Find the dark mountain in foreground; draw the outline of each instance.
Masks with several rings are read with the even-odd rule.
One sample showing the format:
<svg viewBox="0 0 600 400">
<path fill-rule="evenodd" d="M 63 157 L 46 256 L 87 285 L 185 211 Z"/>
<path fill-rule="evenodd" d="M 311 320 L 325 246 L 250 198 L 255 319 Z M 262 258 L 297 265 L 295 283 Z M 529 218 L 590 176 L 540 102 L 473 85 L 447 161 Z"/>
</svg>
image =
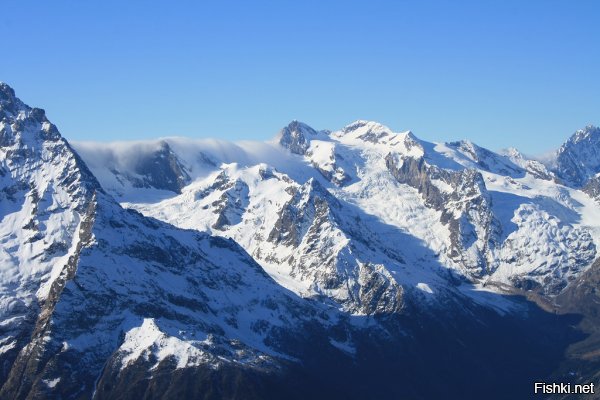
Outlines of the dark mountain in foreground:
<svg viewBox="0 0 600 400">
<path fill-rule="evenodd" d="M 157 144 L 75 145 L 75 152 L 41 110 L 22 104 L 10 86 L 0 85 L 0 399 L 66 398 L 330 399 L 401 398 L 499 399 L 531 397 L 534 380 L 567 379 L 575 369 L 578 380 L 598 379 L 595 294 L 597 227 L 592 223 L 597 204 L 583 192 L 555 182 L 551 169 L 513 155 L 499 155 L 466 142 L 436 145 L 421 141 L 411 133 L 397 134 L 378 124 L 360 121 L 338 132 L 318 131 L 296 121 L 284 129 L 276 142 L 244 146 L 215 142 L 190 142 L 166 139 Z"/>
</svg>

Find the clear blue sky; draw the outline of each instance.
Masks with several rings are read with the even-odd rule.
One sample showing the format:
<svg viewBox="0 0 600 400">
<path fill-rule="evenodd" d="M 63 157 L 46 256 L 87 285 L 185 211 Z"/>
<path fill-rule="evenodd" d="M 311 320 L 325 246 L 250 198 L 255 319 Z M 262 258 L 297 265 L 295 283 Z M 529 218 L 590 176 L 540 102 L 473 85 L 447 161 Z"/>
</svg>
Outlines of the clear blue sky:
<svg viewBox="0 0 600 400">
<path fill-rule="evenodd" d="M 3 39 L 0 80 L 9 83 L 26 103 L 44 108 L 68 140 L 138 139 L 172 135 L 234 139 L 268 139 L 292 119 L 299 119 L 316 128 L 338 129 L 356 119 L 378 120 L 396 130 L 412 129 L 419 138 L 442 141 L 467 138 L 494 150 L 513 145 L 528 153 L 541 153 L 559 145 L 571 132 L 587 124 L 600 125 L 600 1 L 487 1 L 270 1 L 0 1 L 0 27 Z"/>
</svg>

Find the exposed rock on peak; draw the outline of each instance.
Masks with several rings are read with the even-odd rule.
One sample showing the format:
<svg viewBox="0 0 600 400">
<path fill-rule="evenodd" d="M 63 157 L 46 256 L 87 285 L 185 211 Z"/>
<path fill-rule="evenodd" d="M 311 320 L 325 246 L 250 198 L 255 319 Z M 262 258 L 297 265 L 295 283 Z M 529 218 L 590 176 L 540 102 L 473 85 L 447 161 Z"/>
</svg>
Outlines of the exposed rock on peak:
<svg viewBox="0 0 600 400">
<path fill-rule="evenodd" d="M 555 171 L 558 176 L 567 183 L 575 187 L 581 187 L 585 185 L 588 180 L 600 172 L 600 128 L 590 125 L 574 133 L 560 148 L 557 152 L 555 164 Z"/>
<path fill-rule="evenodd" d="M 391 129 L 384 125 L 374 121 L 358 120 L 341 129 L 341 135 L 349 135 L 357 139 L 373 143 L 377 143 L 383 139 L 388 138 L 394 134 Z"/>
<path fill-rule="evenodd" d="M 16 97 L 12 88 L 6 84 L 0 84 L 0 145 L 7 146 L 13 145 L 17 141 L 24 142 L 37 139 L 29 135 L 38 136 L 42 140 L 57 140 L 61 139 L 60 135 L 56 127 L 47 120 L 44 109 L 37 108 L 32 108 L 23 103 Z"/>
<path fill-rule="evenodd" d="M 0 102 L 3 103 L 14 103 L 16 99 L 14 90 L 7 84 L 3 82 L 0 82 Z"/>
<path fill-rule="evenodd" d="M 310 140 L 318 135 L 318 132 L 309 126 L 301 122 L 294 120 L 280 131 L 277 137 L 278 143 L 285 148 L 289 149 L 293 154 L 303 155 L 305 154 L 310 145 Z"/>
<path fill-rule="evenodd" d="M 593 125 L 588 125 L 584 128 L 576 131 L 568 141 L 568 143 L 576 144 L 585 141 L 591 140 L 595 141 L 600 140 L 600 128 Z"/>
<path fill-rule="evenodd" d="M 182 188 L 189 183 L 190 177 L 166 141 L 161 141 L 158 149 L 150 154 L 148 157 L 140 158 L 135 165 L 134 170 L 140 177 L 131 177 L 134 187 L 152 187 L 157 189 L 168 190 L 173 192 L 180 193 Z"/>
<path fill-rule="evenodd" d="M 442 212 L 441 221 L 449 227 L 451 243 L 449 250 L 449 256 L 458 261 L 470 276 L 479 277 L 493 272 L 491 252 L 499 240 L 500 225 L 493 214 L 491 208 L 491 200 L 481 173 L 473 169 L 466 169 L 458 171 L 449 171 L 427 164 L 423 158 L 417 159 L 410 157 L 404 157 L 390 153 L 386 158 L 386 164 L 390 172 L 398 182 L 411 186 L 419 191 L 428 207 L 433 208 Z"/>
</svg>

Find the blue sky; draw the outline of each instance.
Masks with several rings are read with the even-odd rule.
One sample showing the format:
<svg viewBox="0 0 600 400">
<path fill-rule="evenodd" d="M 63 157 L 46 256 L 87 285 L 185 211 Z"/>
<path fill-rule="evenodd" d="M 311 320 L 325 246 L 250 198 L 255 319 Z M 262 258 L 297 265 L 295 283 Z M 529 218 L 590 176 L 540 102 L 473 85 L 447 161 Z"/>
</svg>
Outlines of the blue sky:
<svg viewBox="0 0 600 400">
<path fill-rule="evenodd" d="M 268 139 L 293 118 L 320 129 L 337 129 L 357 119 L 377 120 L 398 131 L 410 129 L 422 139 L 442 141 L 466 138 L 493 150 L 513 145 L 528 153 L 542 153 L 559 145 L 575 130 L 589 124 L 600 124 L 600 1 L 449 1 L 305 1 L 125 1 L 0 1 L 0 27 L 3 39 L 0 79 L 14 87 L 18 96 L 30 105 L 42 107 L 68 140 L 138 139 L 172 135 L 232 139 Z"/>
</svg>

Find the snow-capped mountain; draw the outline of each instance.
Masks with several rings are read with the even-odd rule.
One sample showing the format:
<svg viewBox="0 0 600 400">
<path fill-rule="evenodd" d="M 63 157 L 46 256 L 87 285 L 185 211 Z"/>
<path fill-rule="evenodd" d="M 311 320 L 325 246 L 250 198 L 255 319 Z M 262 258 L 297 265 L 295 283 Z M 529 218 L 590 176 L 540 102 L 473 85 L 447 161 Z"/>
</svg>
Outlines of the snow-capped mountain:
<svg viewBox="0 0 600 400">
<path fill-rule="evenodd" d="M 195 177 L 178 195 L 138 189 L 125 196 L 108 180 L 102 182 L 125 206 L 184 228 L 195 229 L 234 238 L 280 283 L 302 296 L 326 296 L 343 305 L 343 309 L 370 314 L 377 309 L 400 309 L 401 293 L 417 290 L 429 294 L 444 293 L 455 274 L 482 285 L 500 286 L 506 289 L 532 289 L 555 296 L 595 260 L 600 238 L 600 222 L 597 204 L 580 191 L 560 184 L 543 164 L 525 157 L 513 148 L 500 155 L 466 141 L 441 144 L 422 141 L 409 132 L 397 133 L 375 122 L 358 121 L 338 131 L 318 131 L 295 121 L 280 132 L 272 143 L 212 143 L 179 139 L 164 139 L 186 171 Z M 376 291 L 382 300 L 368 296 L 371 307 L 364 304 L 361 280 L 371 281 L 365 274 L 375 274 L 387 289 Z M 106 164 L 99 164 L 87 150 L 98 145 L 75 144 L 98 177 L 109 175 Z M 177 148 L 195 148 L 206 162 L 199 168 L 198 161 L 178 152 Z M 106 146 L 132 152 L 139 143 L 123 143 Z"/>
<path fill-rule="evenodd" d="M 290 358 L 280 351 L 280 339 L 286 331 L 329 318 L 327 309 L 310 306 L 277 284 L 235 242 L 196 231 L 182 230 L 121 207 L 101 188 L 96 179 L 45 116 L 43 110 L 28 107 L 16 98 L 11 88 L 3 84 L 0 88 L 0 154 L 2 177 L 0 191 L 2 210 L 0 228 L 1 251 L 0 300 L 2 382 L 2 398 L 36 398 L 58 392 L 69 397 L 88 396 L 95 390 L 107 390 L 102 384 L 113 385 L 117 376 L 141 364 L 150 370 L 174 363 L 169 369 L 204 366 L 212 368 L 238 363 L 259 368 L 269 368 L 276 364 L 273 357 Z M 148 173 L 151 177 L 166 176 L 160 168 L 170 169 L 178 163 L 169 157 L 168 147 L 163 146 L 149 154 L 153 166 Z M 152 180 L 148 182 L 178 182 L 178 176 L 166 181 Z"/>
<path fill-rule="evenodd" d="M 0 83 L 0 399 L 51 398 L 441 398 L 508 398 L 527 388 L 532 379 L 558 372 L 566 346 L 578 338 L 570 320 L 546 311 L 560 308 L 560 299 L 569 298 L 569 310 L 585 297 L 573 288 L 593 272 L 600 239 L 600 209 L 592 191 L 566 184 L 565 173 L 529 159 L 513 149 L 499 155 L 469 142 L 431 143 L 418 139 L 411 131 L 397 133 L 376 122 L 357 121 L 337 131 L 316 130 L 300 122 L 292 121 L 270 142 L 231 142 L 177 138 L 122 143 L 68 143 L 40 110 L 23 104 L 8 85 Z M 508 381 L 515 383 L 490 394 L 488 386 Z M 515 292 L 535 299 L 542 307 L 515 296 Z"/>
</svg>

